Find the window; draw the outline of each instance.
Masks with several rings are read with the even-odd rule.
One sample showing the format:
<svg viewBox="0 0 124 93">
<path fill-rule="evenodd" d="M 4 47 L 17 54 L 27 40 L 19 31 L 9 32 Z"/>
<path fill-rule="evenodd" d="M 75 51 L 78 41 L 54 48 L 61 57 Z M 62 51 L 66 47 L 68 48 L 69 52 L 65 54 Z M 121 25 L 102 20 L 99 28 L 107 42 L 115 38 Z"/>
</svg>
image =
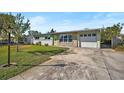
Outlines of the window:
<svg viewBox="0 0 124 93">
<path fill-rule="evenodd" d="M 86 35 L 88 34 L 84 34 L 84 37 L 88 36 Z"/>
<path fill-rule="evenodd" d="M 51 39 L 51 37 L 49 36 L 45 36 L 45 39 Z"/>
<path fill-rule="evenodd" d="M 91 35 L 92 34 L 88 34 L 89 38 Z"/>
<path fill-rule="evenodd" d="M 94 34 L 93 32 L 92 36 L 96 36 L 95 32 Z"/>
<path fill-rule="evenodd" d="M 60 42 L 63 42 L 63 35 L 61 35 L 60 38 Z"/>
<path fill-rule="evenodd" d="M 72 42 L 72 35 L 70 34 L 64 34 L 60 35 L 60 40 L 58 41 L 63 42 Z"/>
<path fill-rule="evenodd" d="M 44 38 L 47 39 L 47 37 Z"/>
<path fill-rule="evenodd" d="M 83 37 L 82 33 L 80 36 L 81 37 Z"/>
<path fill-rule="evenodd" d="M 68 35 L 68 42 L 72 42 L 72 35 Z"/>
<path fill-rule="evenodd" d="M 64 42 L 67 42 L 67 35 L 64 35 Z"/>
<path fill-rule="evenodd" d="M 35 39 L 39 39 L 39 37 L 35 37 Z"/>
<path fill-rule="evenodd" d="M 49 39 L 50 39 L 50 37 L 46 38 Z"/>
</svg>

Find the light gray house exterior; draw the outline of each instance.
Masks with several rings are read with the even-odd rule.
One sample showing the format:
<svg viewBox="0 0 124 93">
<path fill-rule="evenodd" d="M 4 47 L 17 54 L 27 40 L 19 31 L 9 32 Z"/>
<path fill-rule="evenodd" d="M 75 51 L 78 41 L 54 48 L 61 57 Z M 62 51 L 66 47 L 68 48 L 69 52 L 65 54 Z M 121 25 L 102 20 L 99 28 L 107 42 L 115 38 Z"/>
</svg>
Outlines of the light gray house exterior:
<svg viewBox="0 0 124 93">
<path fill-rule="evenodd" d="M 59 32 L 53 33 L 54 37 L 54 45 L 57 46 L 67 46 L 76 47 L 80 47 L 95 48 L 100 48 L 100 39 L 101 39 L 100 35 L 101 37 L 100 33 L 100 29 L 84 29 L 86 30 L 81 30 L 69 31 Z"/>
<path fill-rule="evenodd" d="M 47 35 L 51 37 L 49 39 L 44 37 L 42 37 L 36 38 L 32 36 L 28 36 L 27 38 L 27 42 L 31 44 L 36 44 L 40 42 L 42 46 L 43 45 L 48 44 L 48 45 L 61 46 L 65 46 L 78 47 L 95 48 L 100 48 L 100 39 L 101 41 L 100 29 L 86 29 L 82 30 L 78 30 L 70 31 L 58 32 L 46 34 L 43 35 L 46 36 L 44 35 L 48 36 Z"/>
</svg>

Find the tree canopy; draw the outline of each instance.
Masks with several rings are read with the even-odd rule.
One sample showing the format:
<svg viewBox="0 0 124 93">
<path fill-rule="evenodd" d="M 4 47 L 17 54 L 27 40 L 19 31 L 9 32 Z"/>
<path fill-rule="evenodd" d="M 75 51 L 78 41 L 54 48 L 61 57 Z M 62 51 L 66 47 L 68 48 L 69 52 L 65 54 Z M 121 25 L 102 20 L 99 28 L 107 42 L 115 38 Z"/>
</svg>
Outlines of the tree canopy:
<svg viewBox="0 0 124 93">
<path fill-rule="evenodd" d="M 119 23 L 115 24 L 113 26 L 104 28 L 103 28 L 101 32 L 101 37 L 102 41 L 107 40 L 111 40 L 113 38 L 111 37 L 118 36 L 119 36 L 123 27 L 123 24 Z"/>
<path fill-rule="evenodd" d="M 55 33 L 57 31 L 52 28 L 50 32 L 51 33 Z"/>
<path fill-rule="evenodd" d="M 26 23 L 25 20 L 24 16 L 21 15 L 21 13 L 18 13 L 15 17 L 15 21 L 16 25 L 15 30 L 16 30 L 14 34 L 17 38 L 18 38 L 22 37 L 22 34 L 26 32 L 26 31 L 30 29 L 30 22 L 27 18 Z"/>
<path fill-rule="evenodd" d="M 8 33 L 13 33 L 15 30 L 15 16 L 14 16 L 10 14 L 0 14 L 0 35 L 4 37 L 6 37 Z"/>
<path fill-rule="evenodd" d="M 28 34 L 29 36 L 38 37 L 42 36 L 41 32 L 35 31 L 36 30 L 31 30 L 27 32 L 29 33 Z"/>
</svg>

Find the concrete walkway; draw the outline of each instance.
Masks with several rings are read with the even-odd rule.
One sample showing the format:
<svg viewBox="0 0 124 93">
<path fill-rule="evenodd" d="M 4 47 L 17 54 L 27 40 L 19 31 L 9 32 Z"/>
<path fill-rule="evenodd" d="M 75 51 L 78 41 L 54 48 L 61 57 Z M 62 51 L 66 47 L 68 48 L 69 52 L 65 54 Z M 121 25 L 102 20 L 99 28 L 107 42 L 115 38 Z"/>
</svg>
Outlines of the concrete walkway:
<svg viewBox="0 0 124 93">
<path fill-rule="evenodd" d="M 79 48 L 70 48 L 67 52 L 51 57 L 52 59 L 44 63 L 30 69 L 10 79 L 13 80 L 101 80 L 120 79 L 124 79 L 124 53 L 115 52 L 109 49 L 101 50 L 102 49 L 97 49 Z"/>
</svg>

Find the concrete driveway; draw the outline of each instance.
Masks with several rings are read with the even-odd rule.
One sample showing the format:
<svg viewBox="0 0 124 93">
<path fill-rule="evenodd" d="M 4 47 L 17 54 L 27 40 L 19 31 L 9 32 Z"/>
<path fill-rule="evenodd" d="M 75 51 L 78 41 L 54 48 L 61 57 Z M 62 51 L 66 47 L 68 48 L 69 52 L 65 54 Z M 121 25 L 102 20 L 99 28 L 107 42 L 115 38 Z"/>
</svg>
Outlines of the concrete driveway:
<svg viewBox="0 0 124 93">
<path fill-rule="evenodd" d="M 52 59 L 44 63 L 30 69 L 10 79 L 13 80 L 13 79 L 20 80 L 22 79 L 27 80 L 99 80 L 124 79 L 124 53 L 116 52 L 110 49 L 97 49 L 79 48 L 69 48 L 71 49 L 66 52 L 52 57 L 50 58 Z"/>
</svg>

